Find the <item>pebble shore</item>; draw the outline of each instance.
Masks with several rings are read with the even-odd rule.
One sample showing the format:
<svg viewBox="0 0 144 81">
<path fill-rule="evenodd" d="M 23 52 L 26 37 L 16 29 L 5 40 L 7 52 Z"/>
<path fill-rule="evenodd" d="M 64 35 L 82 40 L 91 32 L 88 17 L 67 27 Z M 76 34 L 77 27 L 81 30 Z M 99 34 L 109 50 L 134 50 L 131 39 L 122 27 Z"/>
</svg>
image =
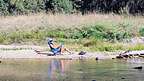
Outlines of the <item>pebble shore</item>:
<svg viewBox="0 0 144 81">
<path fill-rule="evenodd" d="M 114 53 L 102 52 L 86 52 L 86 54 L 84 55 L 78 55 L 78 52 L 73 52 L 73 54 L 65 53 L 63 55 L 49 56 L 45 54 L 38 54 L 33 50 L 36 49 L 41 49 L 44 47 L 36 46 L 28 46 L 24 45 L 26 46 L 22 46 L 6 45 L 0 45 L 0 57 L 4 59 L 28 59 L 43 58 L 50 58 L 65 59 L 110 59 L 117 58 L 115 57 L 119 54 L 118 53 Z M 11 49 L 22 49 L 20 50 L 9 50 Z"/>
</svg>

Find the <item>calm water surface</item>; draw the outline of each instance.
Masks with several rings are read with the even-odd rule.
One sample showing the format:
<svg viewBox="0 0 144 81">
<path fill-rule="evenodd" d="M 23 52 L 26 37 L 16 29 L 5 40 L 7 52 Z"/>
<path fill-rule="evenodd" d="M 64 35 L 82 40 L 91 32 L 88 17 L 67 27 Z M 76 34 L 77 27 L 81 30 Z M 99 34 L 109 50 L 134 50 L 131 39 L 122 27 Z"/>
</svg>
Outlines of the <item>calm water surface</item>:
<svg viewBox="0 0 144 81">
<path fill-rule="evenodd" d="M 144 60 L 142 59 L 138 59 L 120 60 L 102 60 L 98 61 L 92 60 L 67 60 L 53 59 L 49 60 L 45 59 L 26 59 L 20 60 L 16 59 L 6 60 L 3 59 L 1 64 L 0 65 L 0 81 L 144 81 L 144 70 L 141 70 L 133 69 L 133 67 L 138 66 L 144 66 Z"/>
</svg>

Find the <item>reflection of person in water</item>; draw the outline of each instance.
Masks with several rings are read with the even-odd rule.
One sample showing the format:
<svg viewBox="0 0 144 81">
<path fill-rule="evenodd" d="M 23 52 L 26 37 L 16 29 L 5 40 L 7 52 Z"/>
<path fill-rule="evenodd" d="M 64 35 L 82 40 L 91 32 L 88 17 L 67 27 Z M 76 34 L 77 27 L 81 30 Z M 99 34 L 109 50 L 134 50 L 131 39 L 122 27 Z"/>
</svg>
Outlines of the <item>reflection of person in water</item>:
<svg viewBox="0 0 144 81">
<path fill-rule="evenodd" d="M 65 60 L 51 60 L 51 61 L 48 68 L 48 75 L 51 80 L 54 81 L 60 77 L 64 76 L 64 72 L 69 65 L 70 64 L 69 61 Z"/>
</svg>

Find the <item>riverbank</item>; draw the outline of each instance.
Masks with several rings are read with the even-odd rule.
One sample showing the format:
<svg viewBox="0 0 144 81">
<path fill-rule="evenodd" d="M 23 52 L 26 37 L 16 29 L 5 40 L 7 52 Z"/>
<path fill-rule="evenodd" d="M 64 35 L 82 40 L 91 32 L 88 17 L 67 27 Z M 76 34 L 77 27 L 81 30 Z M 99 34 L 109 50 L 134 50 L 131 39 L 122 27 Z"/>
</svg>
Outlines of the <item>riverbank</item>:
<svg viewBox="0 0 144 81">
<path fill-rule="evenodd" d="M 116 57 L 116 55 L 109 54 L 109 55 L 105 53 L 106 54 L 102 53 L 98 52 L 100 53 L 97 52 L 93 53 L 87 53 L 84 55 L 78 55 L 78 53 L 76 52 L 72 54 L 57 55 L 55 56 L 49 56 L 41 54 L 37 54 L 34 50 L 16 50 L 2 51 L 1 49 L 0 54 L 1 58 L 4 59 L 35 59 L 40 58 L 38 59 L 47 58 L 52 58 L 56 59 L 54 58 L 59 59 L 97 59 L 95 58 L 102 59 L 111 59 Z"/>
<path fill-rule="evenodd" d="M 1 59 L 42 59 L 44 58 L 49 59 L 53 58 L 60 59 L 97 59 L 95 58 L 102 59 L 108 59 L 117 58 L 115 57 L 119 54 L 115 52 L 116 53 L 112 52 L 88 52 L 84 55 L 78 55 L 79 52 L 75 52 L 71 53 L 73 54 L 65 53 L 62 55 L 53 56 L 49 56 L 45 54 L 38 54 L 33 50 L 37 49 L 39 50 L 46 49 L 45 47 L 37 46 L 31 46 L 25 45 L 21 46 L 11 45 L 0 45 L 0 55 Z"/>
<path fill-rule="evenodd" d="M 45 58 L 50 59 L 54 58 L 52 59 L 98 59 L 96 58 L 101 59 L 111 59 L 116 58 L 117 55 L 115 54 L 111 54 L 103 53 L 99 52 L 87 53 L 84 55 L 78 55 L 78 52 L 76 52 L 72 54 L 57 55 L 55 56 L 49 56 L 41 54 L 37 54 L 34 50 L 16 50 L 2 51 L 1 49 L 0 53 L 0 57 L 3 59 L 44 59 L 42 58 L 46 59 Z"/>
<path fill-rule="evenodd" d="M 71 14 L 67 15 L 63 14 L 41 14 L 17 16 L 8 16 L 0 18 L 0 25 L 1 23 L 0 30 L 0 44 L 7 45 L 17 44 L 22 45 L 35 45 L 46 46 L 47 42 L 47 38 L 53 38 L 56 43 L 63 43 L 66 47 L 75 51 L 81 51 L 81 49 L 92 52 L 99 51 L 108 51 L 110 52 L 122 50 L 142 50 L 144 49 L 144 45 L 140 43 L 144 43 L 143 39 L 144 33 L 144 23 L 140 21 L 144 20 L 142 17 L 134 16 L 119 15 L 107 14 L 100 14 L 92 13 L 90 14 L 83 15 L 79 14 Z"/>
<path fill-rule="evenodd" d="M 56 56 L 56 58 L 58 57 L 62 58 L 76 56 L 77 58 L 81 58 L 81 56 L 79 56 L 77 52 L 83 51 L 87 51 L 87 54 L 83 56 L 87 55 L 92 57 L 95 58 L 99 56 L 104 58 L 106 56 L 107 59 L 107 55 L 114 56 L 119 54 L 118 52 L 122 50 L 126 51 L 127 50 L 143 50 L 144 48 L 144 22 L 141 22 L 144 18 L 136 16 L 117 15 L 109 14 L 100 14 L 92 13 L 90 14 L 83 15 L 79 14 L 68 14 L 70 15 L 62 14 L 41 14 L 29 15 L 11 16 L 1 17 L 0 20 L 0 45 L 0 53 L 2 54 L 3 58 L 52 58 L 53 56 L 49 57 L 45 55 L 37 56 L 39 55 L 36 56 L 34 51 L 35 49 L 42 50 L 48 50 L 47 43 L 47 38 L 53 38 L 54 42 L 58 44 L 62 43 L 68 48 L 73 51 L 77 51 L 72 55 L 64 56 Z M 99 51 L 101 52 L 96 52 Z"/>
</svg>

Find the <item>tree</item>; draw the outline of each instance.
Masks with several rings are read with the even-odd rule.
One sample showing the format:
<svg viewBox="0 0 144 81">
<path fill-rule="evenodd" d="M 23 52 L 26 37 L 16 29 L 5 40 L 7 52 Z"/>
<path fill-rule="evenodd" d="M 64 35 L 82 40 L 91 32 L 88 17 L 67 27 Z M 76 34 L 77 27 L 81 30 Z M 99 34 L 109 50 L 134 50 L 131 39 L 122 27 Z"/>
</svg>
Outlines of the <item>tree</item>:
<svg viewBox="0 0 144 81">
<path fill-rule="evenodd" d="M 6 0 L 0 0 L 0 15 L 7 15 L 9 13 L 8 10 L 8 1 Z"/>
</svg>

